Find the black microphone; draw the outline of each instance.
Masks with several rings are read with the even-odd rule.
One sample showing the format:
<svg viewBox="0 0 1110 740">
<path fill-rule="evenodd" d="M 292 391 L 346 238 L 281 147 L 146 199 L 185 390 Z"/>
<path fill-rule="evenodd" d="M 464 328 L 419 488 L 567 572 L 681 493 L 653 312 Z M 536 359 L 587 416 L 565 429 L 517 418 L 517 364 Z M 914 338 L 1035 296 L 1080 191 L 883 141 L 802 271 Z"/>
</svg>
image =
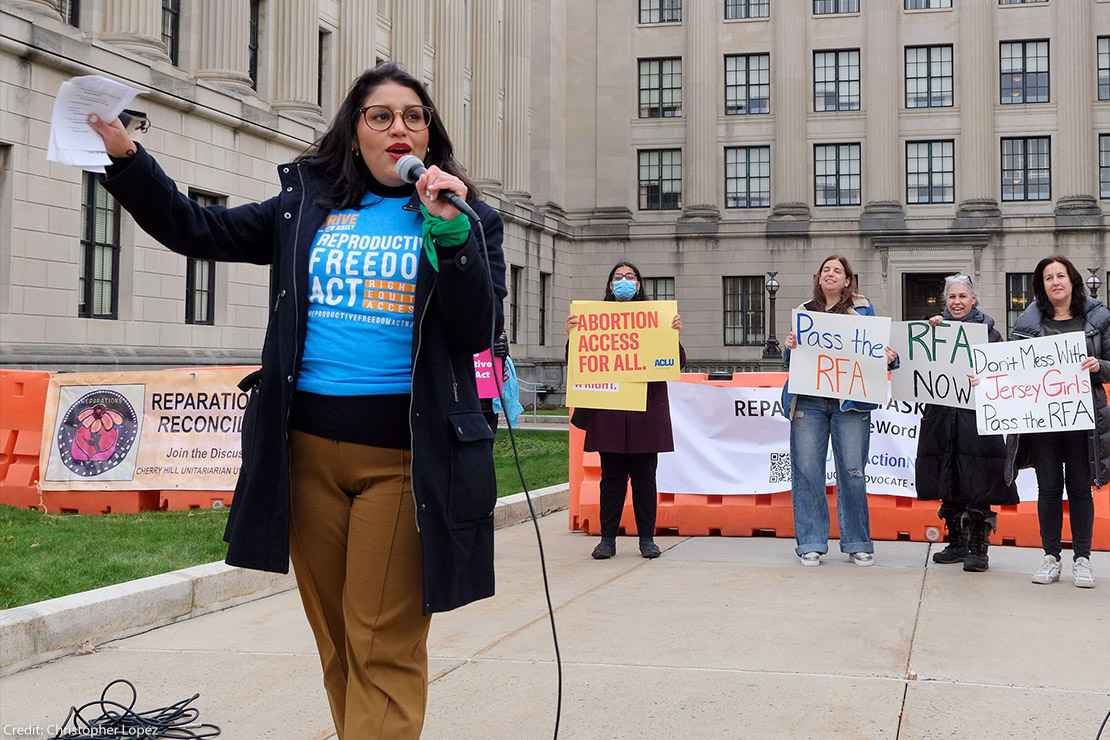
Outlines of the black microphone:
<svg viewBox="0 0 1110 740">
<path fill-rule="evenodd" d="M 415 184 L 419 178 L 425 174 L 426 168 L 421 160 L 414 155 L 408 154 L 401 157 L 395 164 L 395 170 L 398 176 L 405 182 Z M 446 201 L 473 220 L 480 223 L 480 219 L 473 209 L 461 198 L 454 192 L 446 190 L 440 190 L 437 196 L 437 200 L 442 199 Z"/>
</svg>

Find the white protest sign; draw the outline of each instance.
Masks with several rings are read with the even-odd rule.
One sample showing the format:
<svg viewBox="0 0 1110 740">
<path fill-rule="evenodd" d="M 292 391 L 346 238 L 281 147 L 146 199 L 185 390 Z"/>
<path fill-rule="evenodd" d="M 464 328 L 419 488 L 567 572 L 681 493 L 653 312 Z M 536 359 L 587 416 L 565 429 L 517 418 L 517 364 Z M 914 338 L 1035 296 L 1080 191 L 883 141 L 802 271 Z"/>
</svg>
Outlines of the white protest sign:
<svg viewBox="0 0 1110 740">
<path fill-rule="evenodd" d="M 974 370 L 981 380 L 975 391 L 977 426 L 980 434 L 1032 433 L 1094 429 L 1095 423 L 1091 374 L 1079 368 L 1087 355 L 1085 337 L 1081 331 L 1017 341 L 989 344 L 974 348 Z"/>
<path fill-rule="evenodd" d="M 856 314 L 832 314 L 794 309 L 792 326 L 798 345 L 790 355 L 789 392 L 796 394 L 878 403 L 886 402 L 889 394 L 885 349 L 889 341 L 891 321 L 889 317 L 869 317 Z"/>
<path fill-rule="evenodd" d="M 973 361 L 972 346 L 988 343 L 988 333 L 986 324 L 954 322 L 944 322 L 934 328 L 928 321 L 892 322 L 890 345 L 899 355 L 900 366 L 892 371 L 891 395 L 895 399 L 968 409 L 975 407 L 970 377 L 973 373 Z"/>
</svg>

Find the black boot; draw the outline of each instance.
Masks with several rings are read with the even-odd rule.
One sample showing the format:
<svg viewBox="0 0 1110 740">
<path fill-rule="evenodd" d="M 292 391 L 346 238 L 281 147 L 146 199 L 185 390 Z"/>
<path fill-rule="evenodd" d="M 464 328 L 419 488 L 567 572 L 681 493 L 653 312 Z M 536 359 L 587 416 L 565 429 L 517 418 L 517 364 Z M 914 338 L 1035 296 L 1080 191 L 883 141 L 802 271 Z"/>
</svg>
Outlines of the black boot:
<svg viewBox="0 0 1110 740">
<path fill-rule="evenodd" d="M 967 534 L 963 519 L 964 511 L 949 510 L 945 504 L 943 504 L 939 513 L 944 520 L 948 531 L 948 546 L 943 550 L 933 554 L 932 559 L 936 564 L 951 564 L 963 562 L 968 553 Z"/>
<path fill-rule="evenodd" d="M 593 559 L 607 559 L 612 558 L 615 554 L 615 538 L 602 536 L 598 545 L 593 549 L 592 556 Z"/>
<path fill-rule="evenodd" d="M 993 529 L 993 516 L 988 518 L 977 512 L 966 512 L 964 525 L 968 532 L 968 553 L 964 561 L 964 570 L 968 572 L 983 572 L 988 570 L 989 566 L 988 550 L 990 533 Z"/>
<path fill-rule="evenodd" d="M 651 559 L 658 558 L 661 554 L 661 550 L 652 539 L 641 539 L 639 543 L 640 552 L 643 558 Z"/>
</svg>

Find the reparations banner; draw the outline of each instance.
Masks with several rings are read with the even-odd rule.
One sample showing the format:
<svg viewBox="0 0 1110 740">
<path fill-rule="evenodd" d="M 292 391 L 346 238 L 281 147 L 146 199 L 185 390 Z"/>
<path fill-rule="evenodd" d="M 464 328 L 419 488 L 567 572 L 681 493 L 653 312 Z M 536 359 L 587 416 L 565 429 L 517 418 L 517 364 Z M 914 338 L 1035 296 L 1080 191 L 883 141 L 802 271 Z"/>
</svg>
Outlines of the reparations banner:
<svg viewBox="0 0 1110 740">
<path fill-rule="evenodd" d="M 198 368 L 160 371 L 56 374 L 51 377 L 46 404 L 40 460 L 41 477 L 40 486 L 43 490 L 234 490 L 241 462 L 241 429 L 249 395 L 237 389 L 238 381 L 255 368 L 247 367 Z"/>
</svg>

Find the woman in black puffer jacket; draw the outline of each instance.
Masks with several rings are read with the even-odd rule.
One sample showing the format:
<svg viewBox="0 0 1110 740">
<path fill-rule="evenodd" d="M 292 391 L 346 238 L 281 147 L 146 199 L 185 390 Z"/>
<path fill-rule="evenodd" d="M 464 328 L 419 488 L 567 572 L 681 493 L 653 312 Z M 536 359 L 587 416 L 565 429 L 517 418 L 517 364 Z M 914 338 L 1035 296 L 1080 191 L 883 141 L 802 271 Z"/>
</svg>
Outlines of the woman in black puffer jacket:
<svg viewBox="0 0 1110 740">
<path fill-rule="evenodd" d="M 1019 501 L 1014 483 L 1007 484 L 1003 475 L 1007 449 L 1001 436 L 979 436 L 974 409 L 964 409 L 930 404 L 925 407 L 919 431 L 916 471 L 918 498 L 924 500 L 942 500 L 938 515 L 945 521 L 949 535 L 949 546 L 933 555 L 933 561 L 940 564 L 963 562 L 965 571 L 980 572 L 988 569 L 989 534 L 996 528 L 996 516 L 990 505 L 1015 504 Z M 942 316 L 935 316 L 930 321 L 934 326 L 944 321 L 986 324 L 990 342 L 1002 341 L 993 319 L 979 309 L 971 278 L 960 273 L 945 280 L 945 309 Z"/>
</svg>

